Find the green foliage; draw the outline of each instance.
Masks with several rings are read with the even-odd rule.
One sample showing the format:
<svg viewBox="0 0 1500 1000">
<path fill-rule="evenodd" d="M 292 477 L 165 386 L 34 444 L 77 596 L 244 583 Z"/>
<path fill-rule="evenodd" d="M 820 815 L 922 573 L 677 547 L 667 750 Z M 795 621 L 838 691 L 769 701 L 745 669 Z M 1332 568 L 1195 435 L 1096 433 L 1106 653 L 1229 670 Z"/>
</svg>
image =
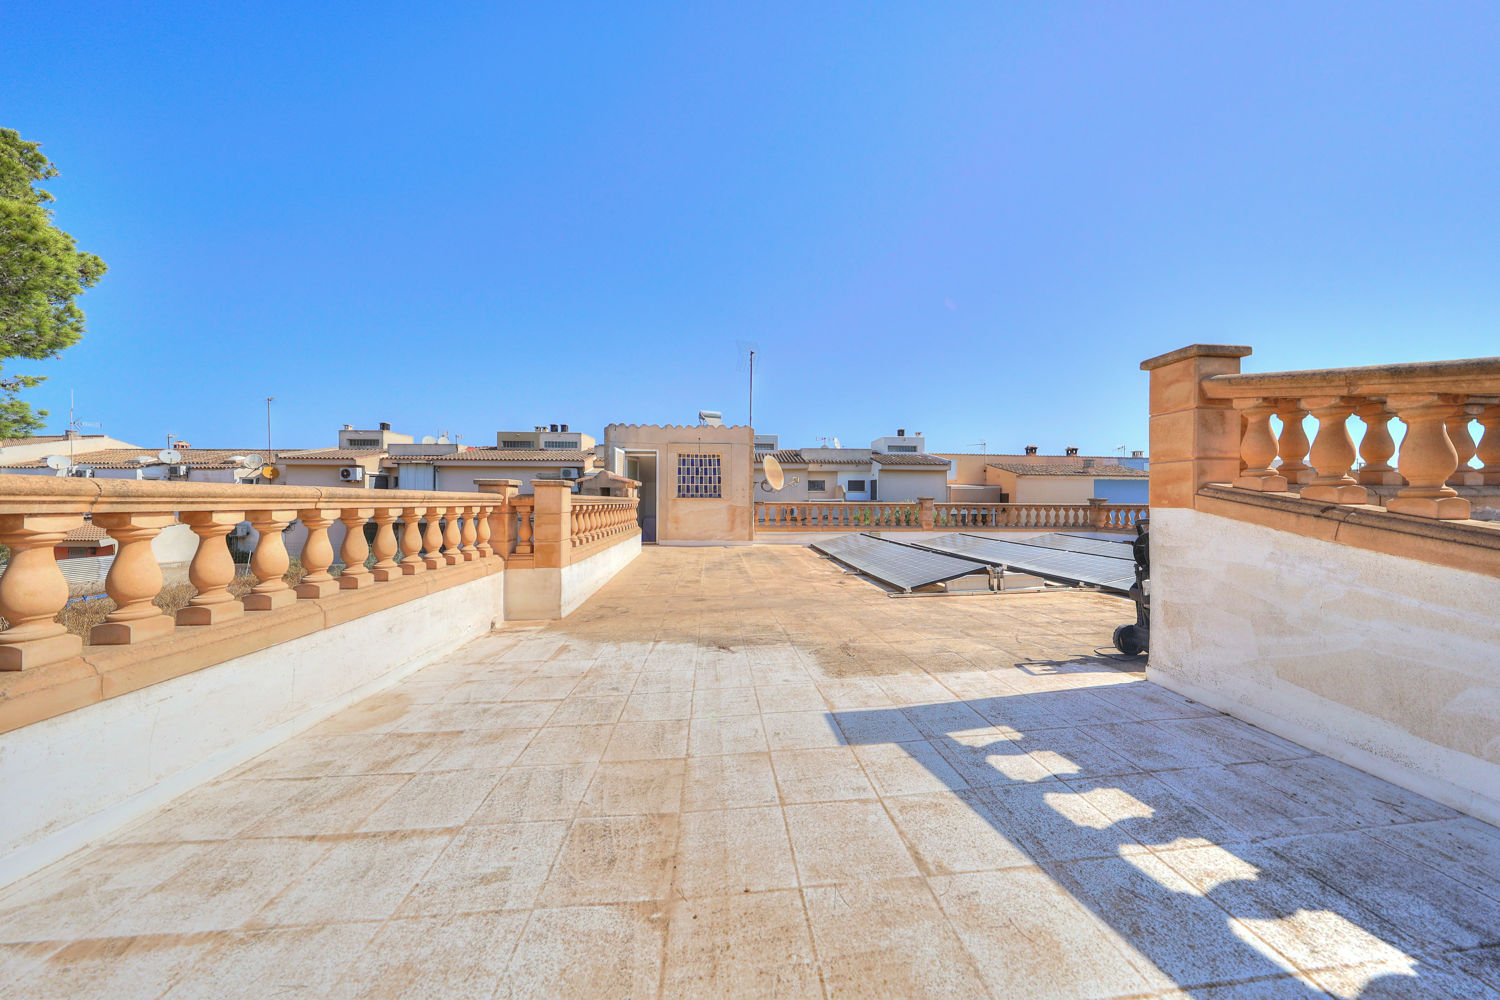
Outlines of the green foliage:
<svg viewBox="0 0 1500 1000">
<path fill-rule="evenodd" d="M 37 143 L 25 142 L 15 130 L 0 128 L 0 359 L 14 357 L 38 360 L 52 357 L 78 341 L 84 332 L 84 315 L 73 300 L 85 290 L 94 286 L 107 269 L 100 257 L 77 250 L 74 238 L 52 224 L 52 195 L 35 184 L 58 174 Z M 30 405 L 16 398 L 17 391 L 39 384 L 41 377 L 0 374 L 0 437 L 17 437 L 41 430 L 47 411 L 33 411 Z"/>
</svg>

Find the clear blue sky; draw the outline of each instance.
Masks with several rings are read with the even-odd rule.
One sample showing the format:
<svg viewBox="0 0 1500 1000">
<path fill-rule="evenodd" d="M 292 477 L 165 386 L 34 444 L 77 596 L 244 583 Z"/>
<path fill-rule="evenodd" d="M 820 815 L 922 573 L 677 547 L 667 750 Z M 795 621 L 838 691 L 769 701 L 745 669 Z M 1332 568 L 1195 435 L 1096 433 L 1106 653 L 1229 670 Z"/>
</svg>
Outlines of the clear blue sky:
<svg viewBox="0 0 1500 1000">
<path fill-rule="evenodd" d="M 84 303 L 91 332 L 57 362 L 11 364 L 52 378 L 29 396 L 63 426 L 71 387 L 81 417 L 149 445 L 172 431 L 203 447 L 264 444 L 264 397 L 276 396 L 277 446 L 328 446 L 341 423 L 463 433 L 466 444 L 492 444 L 495 429 L 560 421 L 597 434 L 607 422 L 691 422 L 701 406 L 743 422 L 747 395 L 736 342 L 758 343 L 756 426 L 795 446 L 829 435 L 857 445 L 900 427 L 925 431 L 934 450 L 1141 446 L 1147 441 L 1144 358 L 1195 341 L 1250 343 L 1258 371 L 1500 354 L 1500 7 L 1477 3 L 755 4 L 78 4 L 16 0 L 0 7 L 0 123 L 40 142 L 60 167 L 58 221 L 112 268 Z"/>
</svg>

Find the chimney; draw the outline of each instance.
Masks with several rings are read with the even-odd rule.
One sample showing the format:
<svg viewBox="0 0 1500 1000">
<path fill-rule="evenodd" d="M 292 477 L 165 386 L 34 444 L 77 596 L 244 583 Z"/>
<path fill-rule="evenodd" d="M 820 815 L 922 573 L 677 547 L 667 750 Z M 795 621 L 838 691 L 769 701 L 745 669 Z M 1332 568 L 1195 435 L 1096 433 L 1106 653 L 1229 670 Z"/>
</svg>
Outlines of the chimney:
<svg viewBox="0 0 1500 1000">
<path fill-rule="evenodd" d="M 1133 450 L 1131 454 L 1131 458 L 1143 458 L 1144 454 L 1142 450 Z"/>
<path fill-rule="evenodd" d="M 1070 446 L 1065 449 L 1065 454 L 1070 457 L 1076 457 L 1079 452 L 1079 448 L 1075 446 Z"/>
<path fill-rule="evenodd" d="M 569 432 L 569 425 L 565 423 L 560 425 L 561 427 L 561 432 L 565 433 Z"/>
<path fill-rule="evenodd" d="M 1038 446 L 1034 445 L 1027 445 L 1024 450 L 1026 455 L 1033 456 L 1038 453 Z"/>
<path fill-rule="evenodd" d="M 344 424 L 342 429 L 346 431 L 353 430 L 353 424 Z"/>
<path fill-rule="evenodd" d="M 550 431 L 553 433 L 557 433 L 559 430 L 559 425 L 554 423 L 550 425 Z"/>
<path fill-rule="evenodd" d="M 379 426 L 379 430 L 387 432 L 391 431 L 391 424 L 388 422 L 380 422 Z"/>
<path fill-rule="evenodd" d="M 904 428 L 899 428 L 897 434 L 898 437 L 906 437 L 906 432 Z"/>
</svg>

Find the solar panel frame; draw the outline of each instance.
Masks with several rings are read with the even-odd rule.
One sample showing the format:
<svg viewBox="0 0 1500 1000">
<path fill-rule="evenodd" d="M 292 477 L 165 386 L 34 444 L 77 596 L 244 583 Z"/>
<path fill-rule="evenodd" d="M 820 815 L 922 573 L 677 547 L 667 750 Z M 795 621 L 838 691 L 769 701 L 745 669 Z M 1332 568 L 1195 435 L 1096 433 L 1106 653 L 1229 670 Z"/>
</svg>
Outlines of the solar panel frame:
<svg viewBox="0 0 1500 1000">
<path fill-rule="evenodd" d="M 979 572 L 990 572 L 987 563 L 861 533 L 856 535 L 843 535 L 810 544 L 811 548 L 844 564 L 871 578 L 908 593 L 917 588 L 943 582 Z"/>
<path fill-rule="evenodd" d="M 1045 535 L 1014 539 L 1016 543 L 1056 550 L 1094 554 L 1111 558 L 1133 559 L 1129 539 L 1109 540 L 1076 537 L 1061 533 L 1050 533 Z M 993 537 L 977 535 L 974 537 Z M 971 535 L 975 533 L 963 532 Z"/>
<path fill-rule="evenodd" d="M 1019 540 L 1008 540 L 962 533 L 951 533 L 934 539 L 912 543 L 918 546 L 1063 583 L 1088 584 L 1113 592 L 1127 593 L 1135 581 L 1133 560 L 1028 545 Z"/>
</svg>

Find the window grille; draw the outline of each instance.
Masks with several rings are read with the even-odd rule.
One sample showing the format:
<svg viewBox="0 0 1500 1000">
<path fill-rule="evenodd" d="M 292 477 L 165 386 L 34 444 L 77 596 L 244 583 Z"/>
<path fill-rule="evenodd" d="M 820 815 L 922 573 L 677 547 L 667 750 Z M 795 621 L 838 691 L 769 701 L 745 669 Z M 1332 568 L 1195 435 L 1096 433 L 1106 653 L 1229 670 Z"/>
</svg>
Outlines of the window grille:
<svg viewBox="0 0 1500 1000">
<path fill-rule="evenodd" d="M 721 456 L 714 454 L 686 454 L 678 456 L 677 493 L 678 498 L 721 498 Z"/>
</svg>

